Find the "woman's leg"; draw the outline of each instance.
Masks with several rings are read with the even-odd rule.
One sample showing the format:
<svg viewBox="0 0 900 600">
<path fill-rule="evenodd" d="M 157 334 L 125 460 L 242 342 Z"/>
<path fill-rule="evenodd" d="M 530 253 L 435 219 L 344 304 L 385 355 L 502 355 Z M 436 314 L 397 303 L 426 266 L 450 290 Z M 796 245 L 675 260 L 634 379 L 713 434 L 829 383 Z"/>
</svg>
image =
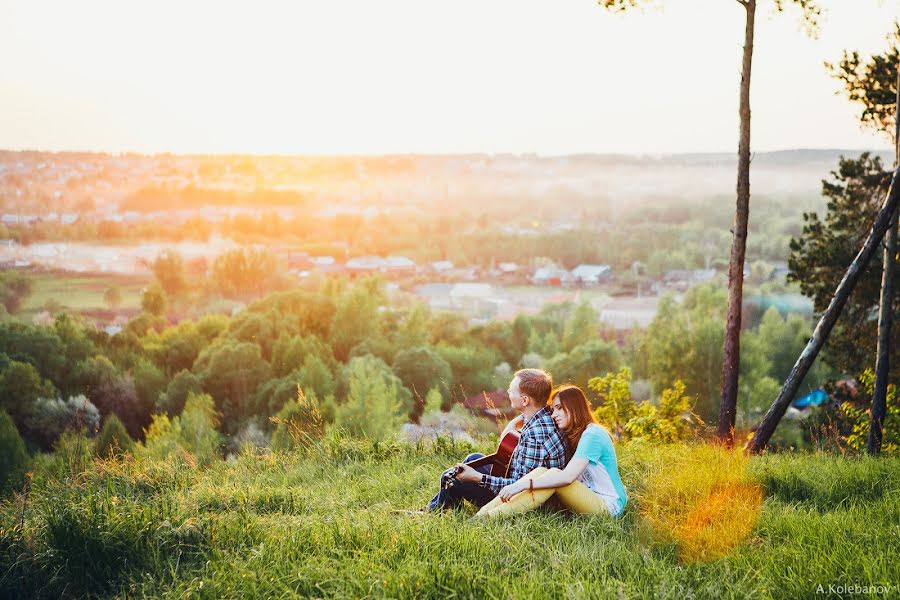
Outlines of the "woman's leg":
<svg viewBox="0 0 900 600">
<path fill-rule="evenodd" d="M 576 513 L 583 514 L 610 514 L 610 510 L 606 502 L 597 494 L 580 481 L 576 481 L 564 487 L 556 489 L 556 498 L 566 507 Z"/>
<path fill-rule="evenodd" d="M 579 514 L 609 514 L 610 510 L 605 501 L 597 494 L 580 481 L 576 481 L 564 487 L 521 492 L 505 503 L 501 503 L 499 497 L 483 507 L 476 516 L 499 516 L 505 514 L 516 514 L 537 508 L 555 494 L 558 500 L 567 508 Z M 542 467 L 531 472 L 525 478 L 538 478 L 547 473 L 560 471 L 556 469 L 548 470 Z"/>
<path fill-rule="evenodd" d="M 551 497 L 556 490 L 551 488 L 531 491 L 525 491 L 515 495 L 506 502 L 502 502 L 498 495 L 491 502 L 487 504 L 477 513 L 476 517 L 497 516 L 505 514 L 515 514 L 528 511 L 538 507 Z M 526 474 L 523 479 L 535 479 L 547 473 L 548 469 L 544 467 L 540 467 Z"/>
</svg>

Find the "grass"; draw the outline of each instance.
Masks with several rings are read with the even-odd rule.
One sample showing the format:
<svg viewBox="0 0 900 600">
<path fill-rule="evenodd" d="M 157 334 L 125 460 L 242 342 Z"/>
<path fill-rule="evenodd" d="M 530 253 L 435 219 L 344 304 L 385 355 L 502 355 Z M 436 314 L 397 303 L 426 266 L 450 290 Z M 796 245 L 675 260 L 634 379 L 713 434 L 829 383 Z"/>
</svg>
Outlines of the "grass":
<svg viewBox="0 0 900 600">
<path fill-rule="evenodd" d="M 50 301 L 57 302 L 61 306 L 78 313 L 110 310 L 102 297 L 109 287 L 118 287 L 123 298 L 118 310 L 135 310 L 140 308 L 140 293 L 147 283 L 147 277 L 133 277 L 113 275 L 79 275 L 51 273 L 32 275 L 33 287 L 32 294 L 26 299 L 16 317 L 30 321 L 37 313 L 41 312 Z"/>
<path fill-rule="evenodd" d="M 131 459 L 93 463 L 85 473 L 51 476 L 36 473 L 22 523 L 22 495 L 0 505 L 0 597 L 290 598 L 294 597 L 515 598 L 799 598 L 816 596 L 816 585 L 887 584 L 900 584 L 900 460 L 785 454 L 746 459 L 704 446 L 657 447 L 634 445 L 620 447 L 620 464 L 631 497 L 623 518 L 577 517 L 543 511 L 508 520 L 474 521 L 467 509 L 436 515 L 409 516 L 391 511 L 422 506 L 434 492 L 439 471 L 472 448 L 444 440 L 431 444 L 374 443 L 331 436 L 312 449 L 260 457 L 251 452 L 201 469 L 185 454 L 154 462 Z"/>
</svg>

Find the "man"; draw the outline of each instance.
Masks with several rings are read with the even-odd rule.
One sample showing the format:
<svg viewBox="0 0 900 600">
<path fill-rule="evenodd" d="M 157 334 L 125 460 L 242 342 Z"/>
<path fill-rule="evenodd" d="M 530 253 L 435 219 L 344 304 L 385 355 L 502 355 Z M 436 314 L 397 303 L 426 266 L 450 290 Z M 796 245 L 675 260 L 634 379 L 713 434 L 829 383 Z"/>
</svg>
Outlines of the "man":
<svg viewBox="0 0 900 600">
<path fill-rule="evenodd" d="M 465 499 L 480 507 L 492 500 L 503 487 L 516 481 L 537 467 L 564 468 L 566 461 L 567 451 L 565 438 L 557 428 L 547 405 L 552 387 L 551 375 L 538 369 L 524 369 L 515 373 L 507 391 L 513 408 L 522 414 L 507 425 L 503 433 L 522 424 L 519 441 L 512 455 L 507 477 L 491 476 L 489 465 L 476 470 L 464 464 L 457 465 L 460 470 L 453 485 L 440 491 L 430 502 L 426 510 L 434 511 L 458 506 Z M 484 455 L 474 454 L 467 457 L 465 463 Z"/>
</svg>

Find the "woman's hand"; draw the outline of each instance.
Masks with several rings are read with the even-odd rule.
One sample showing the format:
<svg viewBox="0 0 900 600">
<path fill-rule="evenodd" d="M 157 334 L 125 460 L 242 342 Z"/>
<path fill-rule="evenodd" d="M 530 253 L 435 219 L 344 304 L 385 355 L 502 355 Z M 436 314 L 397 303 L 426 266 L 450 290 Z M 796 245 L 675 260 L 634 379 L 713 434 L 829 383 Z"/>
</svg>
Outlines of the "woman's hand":
<svg viewBox="0 0 900 600">
<path fill-rule="evenodd" d="M 528 488 L 526 480 L 522 479 L 518 481 L 503 487 L 498 494 L 502 501 L 506 503 L 510 498 L 523 491 Z"/>
<path fill-rule="evenodd" d="M 481 481 L 482 474 L 476 471 L 471 466 L 461 463 L 457 464 L 458 472 L 455 478 L 460 481 L 467 481 L 476 483 Z"/>
</svg>

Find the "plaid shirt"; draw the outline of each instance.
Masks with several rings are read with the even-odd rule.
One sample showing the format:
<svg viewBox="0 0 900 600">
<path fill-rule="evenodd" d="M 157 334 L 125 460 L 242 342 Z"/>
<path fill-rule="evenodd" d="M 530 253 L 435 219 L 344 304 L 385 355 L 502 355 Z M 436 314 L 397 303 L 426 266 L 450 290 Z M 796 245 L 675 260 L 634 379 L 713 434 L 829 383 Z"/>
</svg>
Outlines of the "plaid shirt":
<svg viewBox="0 0 900 600">
<path fill-rule="evenodd" d="M 509 478 L 486 475 L 483 486 L 498 494 L 500 489 L 516 481 L 538 467 L 557 468 L 564 468 L 566 461 L 566 455 L 567 445 L 564 437 L 558 429 L 551 417 L 551 410 L 547 407 L 543 407 L 523 426 L 518 443 L 510 459 Z"/>
</svg>

